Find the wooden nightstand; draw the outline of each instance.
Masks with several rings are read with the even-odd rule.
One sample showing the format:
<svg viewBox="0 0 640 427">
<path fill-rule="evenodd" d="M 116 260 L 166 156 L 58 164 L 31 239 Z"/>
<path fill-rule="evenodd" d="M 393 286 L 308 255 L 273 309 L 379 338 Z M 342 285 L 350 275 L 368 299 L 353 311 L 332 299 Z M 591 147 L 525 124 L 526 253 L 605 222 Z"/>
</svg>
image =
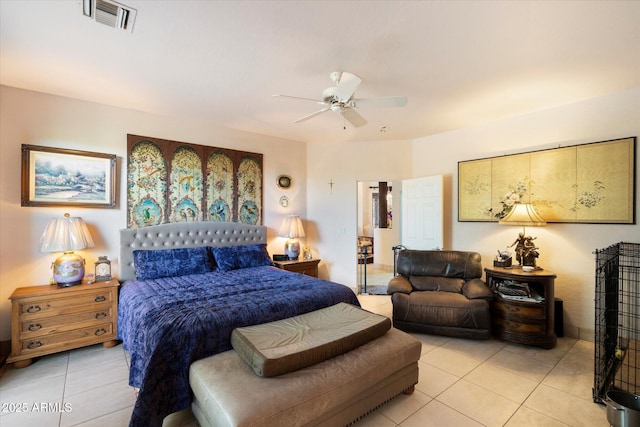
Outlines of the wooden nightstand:
<svg viewBox="0 0 640 427">
<path fill-rule="evenodd" d="M 119 343 L 116 339 L 118 291 L 119 282 L 114 279 L 110 281 L 60 288 L 55 285 L 22 287 L 15 290 L 11 296 L 12 306 L 11 324 L 12 332 L 12 351 L 6 363 L 14 363 L 14 367 L 21 368 L 30 365 L 33 358 L 45 355 L 94 344 L 101 343 L 106 347 L 111 347 Z"/>
<path fill-rule="evenodd" d="M 274 261 L 274 265 L 278 268 L 318 278 L 318 265 L 321 260 L 319 259 L 312 259 L 310 260 Z"/>
<path fill-rule="evenodd" d="M 531 272 L 526 272 L 516 268 L 507 269 L 499 267 L 485 268 L 487 285 L 493 290 L 501 283 L 508 281 L 528 285 L 531 291 L 540 296 L 542 300 L 538 302 L 524 301 L 502 297 L 497 292 L 491 304 L 492 334 L 505 340 L 527 345 L 539 346 L 548 349 L 555 347 L 557 339 L 554 328 L 554 282 L 556 275 L 546 270 L 535 270 Z"/>
</svg>

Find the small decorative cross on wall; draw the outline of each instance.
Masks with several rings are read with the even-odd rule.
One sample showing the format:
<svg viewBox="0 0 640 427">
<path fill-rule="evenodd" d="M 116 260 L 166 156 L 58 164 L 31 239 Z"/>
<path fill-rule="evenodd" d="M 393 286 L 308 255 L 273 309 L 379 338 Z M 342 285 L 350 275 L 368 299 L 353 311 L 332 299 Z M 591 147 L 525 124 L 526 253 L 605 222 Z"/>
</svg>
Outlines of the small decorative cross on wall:
<svg viewBox="0 0 640 427">
<path fill-rule="evenodd" d="M 334 183 L 331 178 L 330 181 L 328 183 L 330 186 L 330 193 L 332 196 L 332 192 Z"/>
</svg>

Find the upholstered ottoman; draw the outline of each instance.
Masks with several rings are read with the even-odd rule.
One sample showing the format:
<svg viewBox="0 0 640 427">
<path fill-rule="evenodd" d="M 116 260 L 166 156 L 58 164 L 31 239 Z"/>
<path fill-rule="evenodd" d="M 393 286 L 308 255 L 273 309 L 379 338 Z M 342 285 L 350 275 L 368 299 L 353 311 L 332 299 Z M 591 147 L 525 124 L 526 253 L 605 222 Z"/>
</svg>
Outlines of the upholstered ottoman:
<svg viewBox="0 0 640 427">
<path fill-rule="evenodd" d="M 258 325 L 260 329 L 250 329 L 231 339 L 236 349 L 196 361 L 191 365 L 189 377 L 194 396 L 192 410 L 201 426 L 291 426 L 316 425 L 337 426 L 351 423 L 402 392 L 411 393 L 418 380 L 418 362 L 421 350 L 421 342 L 401 331 L 392 328 L 381 332 L 380 319 L 388 319 L 347 304 L 339 304 L 332 307 L 270 324 Z"/>
</svg>

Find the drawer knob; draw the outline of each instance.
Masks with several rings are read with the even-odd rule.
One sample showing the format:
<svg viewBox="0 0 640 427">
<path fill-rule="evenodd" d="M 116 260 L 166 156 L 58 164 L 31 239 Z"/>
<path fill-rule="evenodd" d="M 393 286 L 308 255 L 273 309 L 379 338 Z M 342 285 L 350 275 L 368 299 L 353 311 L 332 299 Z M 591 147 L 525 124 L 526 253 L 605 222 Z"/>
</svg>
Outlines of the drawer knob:
<svg viewBox="0 0 640 427">
<path fill-rule="evenodd" d="M 36 313 L 42 310 L 40 306 L 38 305 L 34 305 L 36 306 L 29 306 L 26 311 L 29 313 Z"/>
<path fill-rule="evenodd" d="M 507 321 L 505 322 L 507 326 L 517 329 L 521 327 L 522 325 L 521 323 L 515 322 Z"/>
<path fill-rule="evenodd" d="M 95 302 L 102 302 L 106 300 L 106 297 L 102 295 L 100 295 L 95 297 Z"/>
<path fill-rule="evenodd" d="M 101 319 L 107 317 L 107 314 L 104 312 L 98 312 L 100 313 L 96 313 L 95 318 L 97 319 Z"/>
<path fill-rule="evenodd" d="M 29 349 L 35 349 L 42 346 L 43 345 L 42 342 L 38 341 L 30 341 L 27 347 Z"/>
<path fill-rule="evenodd" d="M 31 324 L 28 326 L 28 330 L 31 331 L 36 331 L 42 328 L 42 325 L 38 323 L 34 323 L 36 324 Z"/>
<path fill-rule="evenodd" d="M 95 330 L 95 335 L 98 336 L 99 336 L 103 335 L 107 333 L 106 329 L 102 328 Z"/>
</svg>

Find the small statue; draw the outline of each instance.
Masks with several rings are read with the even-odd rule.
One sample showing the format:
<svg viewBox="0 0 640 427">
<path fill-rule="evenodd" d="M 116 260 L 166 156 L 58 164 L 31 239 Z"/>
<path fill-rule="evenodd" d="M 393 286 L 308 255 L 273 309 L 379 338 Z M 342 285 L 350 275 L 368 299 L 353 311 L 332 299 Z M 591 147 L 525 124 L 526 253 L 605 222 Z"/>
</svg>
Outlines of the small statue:
<svg viewBox="0 0 640 427">
<path fill-rule="evenodd" d="M 529 236 L 525 236 L 525 232 L 520 232 L 517 239 L 509 246 L 509 248 L 515 246 L 516 259 L 520 265 L 533 266 L 535 267 L 536 259 L 539 255 L 538 249 L 532 242 L 537 238 Z"/>
<path fill-rule="evenodd" d="M 539 256 L 538 247 L 535 246 L 533 242 L 534 238 L 530 236 L 525 238 L 524 246 L 522 253 L 523 265 L 528 266 L 536 267 L 536 260 Z"/>
<path fill-rule="evenodd" d="M 522 251 L 524 247 L 525 240 L 525 236 L 524 232 L 520 232 L 517 239 L 509 246 L 507 247 L 512 248 L 515 244 L 515 248 L 514 250 L 516 254 L 516 259 L 521 266 L 522 264 Z"/>
</svg>

